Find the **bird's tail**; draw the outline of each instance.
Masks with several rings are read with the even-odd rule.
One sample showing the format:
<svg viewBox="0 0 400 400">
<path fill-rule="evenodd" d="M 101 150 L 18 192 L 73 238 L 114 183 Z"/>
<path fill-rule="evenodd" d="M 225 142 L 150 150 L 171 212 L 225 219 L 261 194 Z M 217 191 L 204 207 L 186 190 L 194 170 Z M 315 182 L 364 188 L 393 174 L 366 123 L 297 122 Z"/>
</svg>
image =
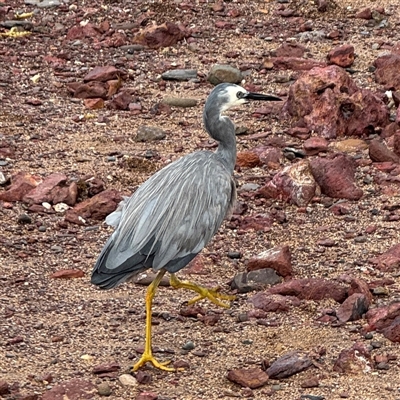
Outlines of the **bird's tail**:
<svg viewBox="0 0 400 400">
<path fill-rule="evenodd" d="M 91 283 L 98 286 L 102 289 L 111 289 L 128 280 L 134 276 L 148 269 L 151 264 L 151 257 L 137 253 L 130 256 L 121 264 L 113 268 L 108 268 L 107 265 L 112 265 L 112 263 L 107 263 L 108 258 L 113 247 L 113 238 L 111 237 L 105 245 L 97 260 L 91 275 Z"/>
</svg>

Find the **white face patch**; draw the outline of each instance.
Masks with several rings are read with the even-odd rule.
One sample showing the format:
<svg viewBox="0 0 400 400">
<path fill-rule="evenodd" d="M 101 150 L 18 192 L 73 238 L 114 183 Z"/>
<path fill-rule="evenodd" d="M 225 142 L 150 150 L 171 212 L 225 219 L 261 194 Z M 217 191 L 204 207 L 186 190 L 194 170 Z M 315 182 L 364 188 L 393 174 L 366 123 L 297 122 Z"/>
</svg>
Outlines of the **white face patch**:
<svg viewBox="0 0 400 400">
<path fill-rule="evenodd" d="M 240 92 L 246 95 L 247 91 L 247 90 L 242 87 L 238 85 L 231 85 L 226 88 L 220 95 L 220 96 L 224 96 L 224 97 L 229 100 L 224 104 L 224 106 L 221 111 L 222 112 L 232 107 L 236 106 L 241 105 L 247 102 L 247 100 L 242 97 L 238 96 L 239 91 Z"/>
</svg>

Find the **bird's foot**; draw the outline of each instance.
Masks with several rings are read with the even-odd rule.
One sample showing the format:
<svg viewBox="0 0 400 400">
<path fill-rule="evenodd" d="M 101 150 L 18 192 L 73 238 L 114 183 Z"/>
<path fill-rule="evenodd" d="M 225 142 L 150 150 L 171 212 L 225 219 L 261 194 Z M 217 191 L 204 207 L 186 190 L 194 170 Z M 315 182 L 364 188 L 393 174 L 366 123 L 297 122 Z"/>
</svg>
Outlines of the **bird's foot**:
<svg viewBox="0 0 400 400">
<path fill-rule="evenodd" d="M 213 303 L 221 307 L 228 308 L 230 308 L 230 304 L 222 301 L 221 300 L 231 301 L 235 300 L 236 297 L 232 295 L 222 294 L 224 293 L 219 293 L 220 287 L 209 289 L 199 286 L 203 293 L 193 298 L 186 303 L 189 305 L 196 303 L 196 302 L 206 298 L 210 300 Z"/>
<path fill-rule="evenodd" d="M 219 293 L 220 288 L 216 288 L 208 289 L 191 282 L 185 281 L 181 281 L 173 274 L 171 274 L 170 281 L 171 286 L 175 288 L 175 289 L 182 288 L 197 292 L 198 296 L 195 297 L 186 303 L 190 305 L 196 302 L 206 298 L 210 300 L 213 303 L 221 307 L 228 308 L 230 307 L 230 304 L 220 300 L 231 301 L 235 299 L 235 296 Z"/>
<path fill-rule="evenodd" d="M 172 361 L 160 362 L 158 362 L 151 353 L 148 353 L 144 352 L 138 362 L 133 366 L 133 371 L 136 371 L 148 362 L 152 363 L 154 367 L 164 371 L 173 372 L 177 370 L 177 369 L 166 366 Z"/>
</svg>

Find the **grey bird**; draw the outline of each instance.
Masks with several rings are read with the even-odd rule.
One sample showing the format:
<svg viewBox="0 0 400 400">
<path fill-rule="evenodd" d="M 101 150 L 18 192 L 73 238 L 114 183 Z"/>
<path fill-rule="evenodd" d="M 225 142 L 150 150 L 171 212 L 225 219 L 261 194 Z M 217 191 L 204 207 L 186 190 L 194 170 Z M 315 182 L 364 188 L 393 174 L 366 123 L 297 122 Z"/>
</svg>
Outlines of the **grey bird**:
<svg viewBox="0 0 400 400">
<path fill-rule="evenodd" d="M 231 107 L 241 105 L 251 100 L 281 101 L 279 97 L 249 92 L 239 85 L 224 83 L 215 87 L 206 100 L 203 116 L 203 121 L 208 134 L 219 143 L 216 152 L 198 151 L 181 158 L 163 168 L 152 176 L 136 190 L 132 196 L 123 200 L 116 211 L 107 217 L 106 222 L 116 228 L 101 252 L 92 272 L 91 282 L 103 289 L 110 289 L 140 273 L 150 268 L 159 273 L 148 288 L 146 298 L 146 337 L 144 354 L 133 367 L 135 371 L 147 362 L 151 362 L 155 367 L 168 371 L 175 371 L 153 357 L 151 347 L 151 314 L 152 302 L 156 289 L 165 273 L 170 273 L 170 282 L 172 287 L 189 289 L 199 294 L 190 303 L 206 298 L 221 307 L 228 307 L 227 303 L 220 300 L 231 300 L 235 297 L 222 294 L 215 289 L 207 289 L 187 281 L 181 281 L 174 275 L 189 263 L 210 241 L 234 205 L 236 197 L 236 188 L 232 176 L 236 160 L 236 143 L 234 123 L 223 113 Z"/>
</svg>

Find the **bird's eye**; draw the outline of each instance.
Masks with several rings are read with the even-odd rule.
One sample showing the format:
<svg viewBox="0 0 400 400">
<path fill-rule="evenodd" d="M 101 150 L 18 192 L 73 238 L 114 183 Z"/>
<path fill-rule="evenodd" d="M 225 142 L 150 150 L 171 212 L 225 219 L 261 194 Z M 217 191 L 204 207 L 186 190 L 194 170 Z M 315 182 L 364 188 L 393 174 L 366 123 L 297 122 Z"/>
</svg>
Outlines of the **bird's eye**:
<svg viewBox="0 0 400 400">
<path fill-rule="evenodd" d="M 244 97 L 245 93 L 240 91 L 236 93 L 236 95 L 238 99 L 242 99 Z"/>
</svg>

